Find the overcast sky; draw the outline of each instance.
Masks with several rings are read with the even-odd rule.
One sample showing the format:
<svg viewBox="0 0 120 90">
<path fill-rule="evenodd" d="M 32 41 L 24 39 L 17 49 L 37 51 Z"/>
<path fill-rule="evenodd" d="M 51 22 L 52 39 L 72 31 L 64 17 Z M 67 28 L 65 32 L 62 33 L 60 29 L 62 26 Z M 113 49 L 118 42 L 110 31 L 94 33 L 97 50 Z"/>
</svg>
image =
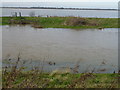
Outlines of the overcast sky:
<svg viewBox="0 0 120 90">
<path fill-rule="evenodd" d="M 3 4 L 2 2 L 2 6 L 3 6 L 7 7 L 6 6 L 10 7 L 8 6 L 12 7 L 10 6 L 17 7 L 24 7 L 22 6 L 27 7 L 66 7 L 81 8 L 109 8 L 107 9 L 112 8 L 118 8 L 118 1 L 120 0 L 2 0 Z"/>
<path fill-rule="evenodd" d="M 3 2 L 118 2 L 120 0 L 0 0 Z"/>
</svg>

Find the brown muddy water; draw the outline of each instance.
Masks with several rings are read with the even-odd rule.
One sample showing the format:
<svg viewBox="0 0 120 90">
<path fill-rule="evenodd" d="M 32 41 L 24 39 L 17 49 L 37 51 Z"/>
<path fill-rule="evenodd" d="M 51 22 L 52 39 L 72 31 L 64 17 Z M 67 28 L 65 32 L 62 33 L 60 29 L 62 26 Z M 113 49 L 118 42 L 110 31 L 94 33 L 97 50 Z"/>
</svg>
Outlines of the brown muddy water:
<svg viewBox="0 0 120 90">
<path fill-rule="evenodd" d="M 112 73 L 115 69 L 117 72 L 118 66 L 118 29 L 116 28 L 106 28 L 102 30 L 94 29 L 73 29 L 53 28 L 49 28 L 37 29 L 30 26 L 29 25 L 25 26 L 6 26 L 8 25 L 2 27 L 3 53 L 3 61 L 8 57 L 13 59 L 13 60 L 17 58 L 18 54 L 22 55 L 21 56 L 21 59 L 24 60 L 28 61 L 33 60 L 30 66 L 29 63 L 25 66 L 30 67 L 33 65 L 38 65 L 39 67 L 39 62 L 45 61 L 44 68 L 46 71 L 50 71 L 61 67 L 69 67 L 74 68 L 78 63 L 79 65 L 79 72 L 84 72 L 89 69 L 91 70 L 95 67 L 96 72 L 101 73 L 101 72 L 106 73 Z"/>
</svg>

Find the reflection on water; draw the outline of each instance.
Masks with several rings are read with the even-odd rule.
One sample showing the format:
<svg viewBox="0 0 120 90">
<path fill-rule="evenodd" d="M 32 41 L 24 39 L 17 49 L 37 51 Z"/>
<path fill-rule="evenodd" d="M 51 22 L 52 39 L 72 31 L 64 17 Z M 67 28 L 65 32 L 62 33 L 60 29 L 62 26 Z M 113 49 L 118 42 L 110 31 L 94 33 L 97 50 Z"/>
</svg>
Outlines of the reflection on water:
<svg viewBox="0 0 120 90">
<path fill-rule="evenodd" d="M 101 65 L 102 69 L 107 68 L 107 72 L 112 72 L 117 69 L 118 57 L 118 29 L 116 28 L 112 28 L 114 29 L 108 28 L 103 30 L 93 29 L 82 29 L 78 30 L 70 29 L 64 29 L 58 28 L 60 29 L 54 28 L 36 29 L 29 26 L 3 26 L 3 59 L 4 59 L 9 56 L 11 57 L 9 58 L 16 58 L 16 56 L 20 53 L 23 60 L 31 60 L 31 59 L 37 62 L 44 60 L 48 62 L 55 62 L 56 65 L 51 65 L 46 64 L 46 69 L 52 70 L 53 69 L 60 67 L 74 67 L 74 66 L 78 61 L 79 63 L 81 72 L 85 70 L 90 66 L 91 68 L 95 67 L 99 68 L 99 65 Z"/>
</svg>

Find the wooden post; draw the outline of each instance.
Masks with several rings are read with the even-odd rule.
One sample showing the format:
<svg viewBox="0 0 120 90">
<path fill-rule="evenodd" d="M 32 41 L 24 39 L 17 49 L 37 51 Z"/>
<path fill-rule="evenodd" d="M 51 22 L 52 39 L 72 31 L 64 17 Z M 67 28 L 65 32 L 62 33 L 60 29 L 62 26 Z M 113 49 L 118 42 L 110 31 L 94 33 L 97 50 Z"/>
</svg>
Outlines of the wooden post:
<svg viewBox="0 0 120 90">
<path fill-rule="evenodd" d="M 19 12 L 19 17 L 21 17 L 21 12 Z"/>
<path fill-rule="evenodd" d="M 15 12 L 15 17 L 17 17 L 17 12 Z"/>
</svg>

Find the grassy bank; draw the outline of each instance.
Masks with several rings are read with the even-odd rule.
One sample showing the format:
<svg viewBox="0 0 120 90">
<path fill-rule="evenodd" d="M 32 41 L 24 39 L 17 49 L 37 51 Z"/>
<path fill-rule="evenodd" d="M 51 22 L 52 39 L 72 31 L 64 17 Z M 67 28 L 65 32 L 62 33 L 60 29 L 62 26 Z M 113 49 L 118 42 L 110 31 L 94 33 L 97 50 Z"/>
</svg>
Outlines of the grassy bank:
<svg viewBox="0 0 120 90">
<path fill-rule="evenodd" d="M 119 77 L 118 73 L 111 73 L 106 74 L 94 73 L 94 69 L 92 72 L 80 73 L 70 73 L 68 69 L 68 71 L 61 70 L 64 72 L 57 71 L 57 73 L 55 70 L 48 73 L 44 72 L 43 69 L 44 68 L 32 67 L 34 68 L 28 71 L 23 70 L 25 69 L 24 64 L 26 63 L 19 58 L 14 63 L 10 62 L 13 60 L 9 59 L 7 60 L 8 66 L 3 67 L 2 76 L 2 87 L 5 88 L 118 88 L 118 77 Z"/>
<path fill-rule="evenodd" d="M 2 76 L 3 80 L 2 85 L 3 83 L 3 88 L 118 88 L 118 75 L 116 74 L 96 74 L 92 73 L 76 74 L 68 74 L 70 73 L 60 74 L 51 75 L 48 73 L 41 73 L 37 71 L 22 72 L 18 71 L 19 72 L 7 72 Z"/>
<path fill-rule="evenodd" d="M 2 22 L 1 25 L 8 25 L 19 24 L 26 25 L 24 24 L 29 24 L 34 27 L 37 28 L 77 28 L 75 29 L 80 28 L 118 28 L 118 19 L 116 18 L 88 18 L 72 17 L 0 17 L 2 18 Z"/>
</svg>

